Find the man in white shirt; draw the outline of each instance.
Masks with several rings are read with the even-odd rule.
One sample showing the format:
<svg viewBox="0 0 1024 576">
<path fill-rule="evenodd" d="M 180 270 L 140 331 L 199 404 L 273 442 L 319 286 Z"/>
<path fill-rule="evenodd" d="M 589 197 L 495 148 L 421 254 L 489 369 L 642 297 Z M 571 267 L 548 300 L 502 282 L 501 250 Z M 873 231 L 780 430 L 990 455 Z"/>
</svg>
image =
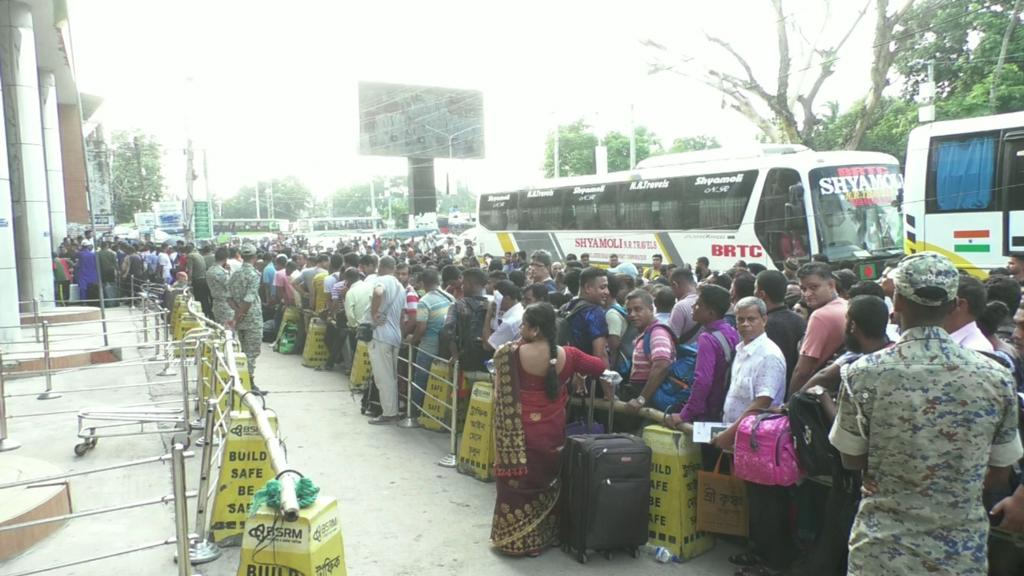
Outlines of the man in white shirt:
<svg viewBox="0 0 1024 576">
<path fill-rule="evenodd" d="M 786 362 L 782 350 L 766 335 L 767 309 L 765 302 L 755 297 L 744 297 L 735 304 L 737 328 L 742 340 L 737 346 L 732 368 L 730 385 L 723 409 L 723 421 L 731 423 L 730 427 L 712 440 L 712 444 L 721 449 L 733 447 L 738 424 L 744 417 L 783 404 L 786 390 Z M 750 537 L 755 555 L 762 565 L 772 570 L 784 570 L 796 555 L 788 524 L 789 497 L 786 487 L 760 485 L 747 482 L 750 507 Z"/>
<path fill-rule="evenodd" d="M 960 275 L 955 307 L 944 322 L 944 327 L 954 342 L 966 348 L 982 352 L 993 352 L 994 348 L 991 343 L 980 330 L 976 322 L 977 317 L 983 312 L 987 303 L 987 288 L 977 279 L 970 276 Z"/>
<path fill-rule="evenodd" d="M 172 273 L 173 267 L 171 255 L 172 247 L 165 244 L 162 248 L 158 255 L 158 266 L 161 277 L 164 279 L 165 283 L 170 284 L 172 283 Z"/>
<path fill-rule="evenodd" d="M 373 288 L 370 310 L 371 321 L 374 326 L 373 339 L 369 344 L 369 352 L 375 384 L 379 392 L 382 414 L 370 420 L 370 424 L 387 424 L 400 419 L 397 376 L 398 360 L 398 351 L 402 340 L 400 322 L 406 300 L 406 289 L 395 276 L 396 263 L 393 258 L 386 256 L 380 259 L 378 267 L 378 275 L 371 280 Z"/>
<path fill-rule="evenodd" d="M 495 302 L 501 302 L 496 306 L 492 305 L 488 309 L 488 316 L 484 324 L 483 339 L 491 349 L 496 350 L 506 343 L 518 339 L 520 335 L 520 329 L 524 308 L 521 302 L 522 292 L 520 288 L 510 281 L 502 280 L 496 284 L 495 289 L 502 297 Z M 500 315 L 497 328 L 492 331 L 491 317 L 497 315 L 494 309 L 498 308 Z"/>
</svg>

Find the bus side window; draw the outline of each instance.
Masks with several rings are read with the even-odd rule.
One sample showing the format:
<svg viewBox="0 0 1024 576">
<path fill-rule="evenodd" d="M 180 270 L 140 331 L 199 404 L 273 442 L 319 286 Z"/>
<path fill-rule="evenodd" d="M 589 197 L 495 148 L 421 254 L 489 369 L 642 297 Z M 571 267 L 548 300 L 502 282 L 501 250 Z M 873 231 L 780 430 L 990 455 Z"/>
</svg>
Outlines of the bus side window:
<svg viewBox="0 0 1024 576">
<path fill-rule="evenodd" d="M 767 251 L 773 262 L 780 266 L 783 261 L 790 257 L 803 257 L 807 255 L 808 243 L 808 232 L 803 199 L 803 186 L 798 172 L 792 169 L 772 169 L 767 175 L 755 218 L 754 227 L 756 236 Z"/>
<path fill-rule="evenodd" d="M 926 191 L 926 209 L 928 213 L 988 210 L 998 210 L 998 203 L 993 201 L 993 186 L 996 172 L 998 133 L 960 135 L 949 138 L 936 138 L 930 147 Z"/>
<path fill-rule="evenodd" d="M 1024 133 L 1015 133 L 1008 136 L 1004 141 L 1004 158 L 1003 181 L 1001 185 L 1005 191 L 1006 209 L 1010 211 L 1019 211 L 1024 210 Z"/>
</svg>

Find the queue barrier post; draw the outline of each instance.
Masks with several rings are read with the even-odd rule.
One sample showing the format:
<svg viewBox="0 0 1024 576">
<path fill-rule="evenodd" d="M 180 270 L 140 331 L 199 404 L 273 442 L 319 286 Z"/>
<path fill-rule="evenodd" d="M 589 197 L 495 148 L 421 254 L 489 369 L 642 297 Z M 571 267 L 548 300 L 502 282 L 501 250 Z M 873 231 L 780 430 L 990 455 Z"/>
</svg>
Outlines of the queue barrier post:
<svg viewBox="0 0 1024 576">
<path fill-rule="evenodd" d="M 163 350 L 164 354 L 165 365 L 162 371 L 158 373 L 161 376 L 170 376 L 177 375 L 177 371 L 172 360 L 173 354 L 171 335 L 170 325 L 165 322 L 164 327 L 165 342 Z"/>
<path fill-rule="evenodd" d="M 183 408 L 182 414 L 184 427 L 187 431 L 191 427 L 190 414 L 189 373 L 185 353 L 185 341 L 184 337 L 179 343 L 179 370 L 181 377 L 182 388 Z"/>
<path fill-rule="evenodd" d="M 0 452 L 15 450 L 21 446 L 19 443 L 11 440 L 8 436 L 6 406 L 5 401 L 4 370 L 4 365 L 3 361 L 2 350 L 0 350 Z"/>
<path fill-rule="evenodd" d="M 457 450 L 458 406 L 458 396 L 459 388 L 458 383 L 460 371 L 460 363 L 457 359 L 453 364 L 451 392 L 451 419 L 450 438 L 449 453 L 438 462 L 438 465 L 447 468 L 456 468 L 458 463 Z"/>
<path fill-rule="evenodd" d="M 413 407 L 414 403 L 413 396 L 413 390 L 417 389 L 414 380 L 415 361 L 417 352 L 417 348 L 414 344 L 410 343 L 408 347 L 409 349 L 409 358 L 407 362 L 408 371 L 407 380 L 406 417 L 398 423 L 398 427 L 407 429 L 420 427 L 417 419 L 413 417 Z"/>
<path fill-rule="evenodd" d="M 215 428 L 216 414 L 216 400 L 208 399 L 206 404 L 204 433 L 202 447 L 196 509 L 195 532 L 198 536 L 196 540 L 190 544 L 189 555 L 191 564 L 199 564 L 211 562 L 221 556 L 221 549 L 210 539 L 207 523 L 207 510 L 209 502 L 209 492 Z"/>
<path fill-rule="evenodd" d="M 180 443 L 175 443 L 172 448 L 172 478 L 174 502 L 176 547 L 176 556 L 179 576 L 191 576 L 192 574 L 189 558 L 190 540 L 188 529 L 187 506 L 185 483 L 185 472 L 184 455 L 185 447 Z"/>
<path fill-rule="evenodd" d="M 43 356 L 45 375 L 44 373 L 45 383 L 45 391 L 36 397 L 40 400 L 46 400 L 60 398 L 61 394 L 53 392 L 52 373 L 52 361 L 50 348 L 49 325 L 48 321 L 42 321 L 43 348 Z"/>
</svg>

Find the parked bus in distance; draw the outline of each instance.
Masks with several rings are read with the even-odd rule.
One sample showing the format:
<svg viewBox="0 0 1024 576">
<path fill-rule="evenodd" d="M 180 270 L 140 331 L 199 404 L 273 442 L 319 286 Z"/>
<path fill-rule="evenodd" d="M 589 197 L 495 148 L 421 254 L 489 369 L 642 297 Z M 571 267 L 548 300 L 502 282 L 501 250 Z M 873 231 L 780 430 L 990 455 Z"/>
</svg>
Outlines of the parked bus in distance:
<svg viewBox="0 0 1024 576">
<path fill-rule="evenodd" d="M 1008 254 L 1024 253 L 1024 111 L 1006 114 L 930 123 L 914 129 L 909 136 L 906 162 L 905 223 L 905 252 L 935 251 L 948 257 L 961 269 L 982 278 L 992 269 L 1006 265 Z"/>
<path fill-rule="evenodd" d="M 385 229 L 382 218 L 362 217 L 319 217 L 317 218 L 305 218 L 297 220 L 293 231 L 297 233 L 324 232 L 368 232 Z"/>
<path fill-rule="evenodd" d="M 833 265 L 852 267 L 863 278 L 877 278 L 884 260 L 903 253 L 901 222 L 902 176 L 896 159 L 888 154 L 852 151 L 816 152 L 802 146 L 770 145 L 743 151 L 721 149 L 653 157 L 641 162 L 636 170 L 602 175 L 549 180 L 536 187 L 483 194 L 478 201 L 479 253 L 501 254 L 512 251 L 546 249 L 557 258 L 588 253 L 592 262 L 606 263 L 612 254 L 639 265 L 648 266 L 654 253 L 662 254 L 666 263 L 693 264 L 699 256 L 708 256 L 712 269 L 727 270 L 738 260 L 778 267 L 790 256 L 807 262 L 812 254 L 823 253 Z"/>
<path fill-rule="evenodd" d="M 238 218 L 233 219 L 221 218 L 215 218 L 213 222 L 214 235 L 224 234 L 246 236 L 253 236 L 275 234 L 288 232 L 290 222 L 285 219 L 272 219 Z"/>
</svg>

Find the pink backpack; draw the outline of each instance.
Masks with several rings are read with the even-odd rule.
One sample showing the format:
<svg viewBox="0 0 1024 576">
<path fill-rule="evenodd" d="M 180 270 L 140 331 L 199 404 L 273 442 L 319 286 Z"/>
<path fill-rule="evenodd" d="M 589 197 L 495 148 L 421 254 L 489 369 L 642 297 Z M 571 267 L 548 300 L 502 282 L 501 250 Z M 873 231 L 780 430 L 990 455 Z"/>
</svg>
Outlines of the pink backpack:
<svg viewBox="0 0 1024 576">
<path fill-rule="evenodd" d="M 791 433 L 789 418 L 786 414 L 765 413 L 758 415 L 750 415 L 742 419 L 737 428 L 734 451 L 734 472 L 737 477 L 757 484 L 777 486 L 788 486 L 796 484 L 802 477 L 794 441 Z"/>
</svg>

